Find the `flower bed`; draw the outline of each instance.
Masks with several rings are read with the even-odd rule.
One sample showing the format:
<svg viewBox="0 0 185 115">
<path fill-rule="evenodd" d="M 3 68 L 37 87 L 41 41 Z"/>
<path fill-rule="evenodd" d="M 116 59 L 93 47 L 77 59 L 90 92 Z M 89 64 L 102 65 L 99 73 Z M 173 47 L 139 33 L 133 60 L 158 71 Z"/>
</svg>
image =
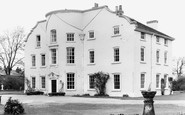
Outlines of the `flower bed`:
<svg viewBox="0 0 185 115">
<path fill-rule="evenodd" d="M 65 96 L 65 92 L 56 92 L 54 93 L 48 93 L 49 96 Z"/>
</svg>

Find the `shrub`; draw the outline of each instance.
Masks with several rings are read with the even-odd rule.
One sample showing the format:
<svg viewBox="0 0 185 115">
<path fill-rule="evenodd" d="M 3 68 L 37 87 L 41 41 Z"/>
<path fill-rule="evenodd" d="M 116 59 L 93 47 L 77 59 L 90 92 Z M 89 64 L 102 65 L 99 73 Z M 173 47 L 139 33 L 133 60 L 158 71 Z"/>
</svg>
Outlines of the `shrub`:
<svg viewBox="0 0 185 115">
<path fill-rule="evenodd" d="M 91 75 L 94 77 L 94 83 L 97 94 L 97 95 L 101 96 L 105 96 L 106 94 L 106 84 L 110 76 L 108 75 L 110 74 L 106 74 L 102 72 L 98 72 Z"/>
<path fill-rule="evenodd" d="M 10 97 L 6 103 L 4 107 L 4 112 L 8 114 L 18 115 L 24 113 L 24 109 L 22 105 L 23 104 L 18 101 L 19 100 L 14 100 Z"/>
<path fill-rule="evenodd" d="M 54 93 L 48 93 L 49 96 L 65 96 L 65 92 L 56 92 Z"/>
<path fill-rule="evenodd" d="M 176 82 L 175 79 L 172 83 L 172 90 L 175 91 L 184 91 L 185 89 L 185 77 L 183 77 L 179 78 Z"/>
</svg>

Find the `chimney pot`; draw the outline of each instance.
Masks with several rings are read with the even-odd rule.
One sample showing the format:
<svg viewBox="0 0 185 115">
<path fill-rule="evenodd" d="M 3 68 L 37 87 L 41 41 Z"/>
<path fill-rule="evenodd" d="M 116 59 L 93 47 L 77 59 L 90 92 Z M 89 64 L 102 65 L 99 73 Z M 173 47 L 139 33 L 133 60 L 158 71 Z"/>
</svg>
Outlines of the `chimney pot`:
<svg viewBox="0 0 185 115">
<path fill-rule="evenodd" d="M 94 3 L 94 8 L 97 8 L 98 7 L 98 3 Z"/>
<path fill-rule="evenodd" d="M 152 21 L 148 21 L 146 22 L 148 26 L 152 28 L 157 30 L 158 28 L 158 20 L 150 20 Z"/>
</svg>

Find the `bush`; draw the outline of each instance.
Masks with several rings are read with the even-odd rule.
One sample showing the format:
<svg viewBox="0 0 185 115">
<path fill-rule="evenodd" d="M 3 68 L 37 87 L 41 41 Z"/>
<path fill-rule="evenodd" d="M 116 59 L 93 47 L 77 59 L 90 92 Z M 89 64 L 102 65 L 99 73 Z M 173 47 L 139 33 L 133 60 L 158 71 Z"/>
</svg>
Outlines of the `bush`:
<svg viewBox="0 0 185 115">
<path fill-rule="evenodd" d="M 185 77 L 183 77 L 179 78 L 176 82 L 175 79 L 172 83 L 172 90 L 175 91 L 184 91 L 185 89 Z"/>
<path fill-rule="evenodd" d="M 14 100 L 10 97 L 6 103 L 4 107 L 4 112 L 8 114 L 18 115 L 24 113 L 24 109 L 22 105 L 23 104 L 18 101 L 19 100 Z"/>
<path fill-rule="evenodd" d="M 97 97 L 101 96 L 105 97 L 109 97 L 109 95 L 107 94 L 96 94 L 93 96 Z"/>
<path fill-rule="evenodd" d="M 24 77 L 20 76 L 4 75 L 6 76 L 0 76 L 0 81 L 3 82 L 4 86 L 4 89 L 13 90 L 23 90 L 24 88 Z"/>
<path fill-rule="evenodd" d="M 45 92 L 39 91 L 34 91 L 26 90 L 26 95 L 43 95 L 44 93 Z"/>
<path fill-rule="evenodd" d="M 48 93 L 49 96 L 65 96 L 65 92 L 57 92 L 55 93 Z"/>
</svg>

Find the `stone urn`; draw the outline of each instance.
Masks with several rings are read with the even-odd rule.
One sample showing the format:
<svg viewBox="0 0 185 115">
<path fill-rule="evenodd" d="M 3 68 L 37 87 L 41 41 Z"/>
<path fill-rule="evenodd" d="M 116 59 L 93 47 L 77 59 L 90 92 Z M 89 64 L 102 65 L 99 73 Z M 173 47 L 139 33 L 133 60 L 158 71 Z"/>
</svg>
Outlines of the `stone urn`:
<svg viewBox="0 0 185 115">
<path fill-rule="evenodd" d="M 144 102 L 143 115 L 155 115 L 155 113 L 153 103 L 154 103 L 153 98 L 155 97 L 156 91 L 143 91 L 141 92 L 144 98 Z"/>
</svg>

